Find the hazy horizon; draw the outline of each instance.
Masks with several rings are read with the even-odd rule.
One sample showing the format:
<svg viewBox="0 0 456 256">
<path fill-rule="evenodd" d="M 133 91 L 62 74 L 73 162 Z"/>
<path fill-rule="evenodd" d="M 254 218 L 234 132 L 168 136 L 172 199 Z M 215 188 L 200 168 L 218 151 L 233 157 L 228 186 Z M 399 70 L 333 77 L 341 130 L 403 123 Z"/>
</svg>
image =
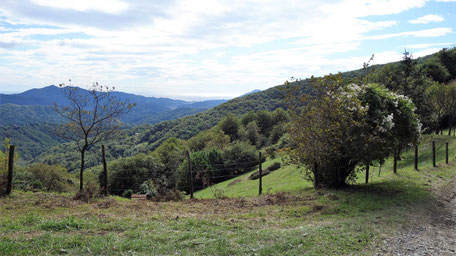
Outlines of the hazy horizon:
<svg viewBox="0 0 456 256">
<path fill-rule="evenodd" d="M 178 100 L 182 100 L 190 102 L 192 101 L 196 101 L 219 100 L 227 100 L 245 95 L 259 89 L 254 89 L 254 90 L 244 93 L 244 94 L 229 98 L 230 97 L 222 98 L 203 98 L 205 97 L 197 98 L 193 97 L 188 99 L 184 98 L 180 98 L 174 97 L 171 94 L 169 97 L 163 96 L 145 95 L 140 93 L 128 92 L 116 90 L 114 91 L 125 93 L 148 97 L 162 98 L 166 98 Z M 35 87 L 21 91 L 1 91 L 0 89 L 0 94 L 8 95 L 19 94 L 30 90 L 37 89 L 42 89 L 50 86 L 54 86 L 59 87 L 56 85 L 48 85 L 40 87 Z M 90 86 L 82 87 L 84 86 L 77 86 L 80 88 L 86 89 L 90 89 Z"/>
</svg>

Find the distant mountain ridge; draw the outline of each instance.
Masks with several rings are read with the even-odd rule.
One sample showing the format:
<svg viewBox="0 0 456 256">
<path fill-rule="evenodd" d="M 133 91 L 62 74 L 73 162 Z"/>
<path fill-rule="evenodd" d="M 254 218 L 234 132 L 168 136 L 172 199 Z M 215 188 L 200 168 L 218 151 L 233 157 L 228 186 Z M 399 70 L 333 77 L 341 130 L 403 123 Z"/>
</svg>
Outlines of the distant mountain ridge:
<svg viewBox="0 0 456 256">
<path fill-rule="evenodd" d="M 53 110 L 54 103 L 58 105 L 64 105 L 69 101 L 65 98 L 63 88 L 52 85 L 42 88 L 33 89 L 17 94 L 0 94 L 0 114 L 3 116 L 0 120 L 0 125 L 21 125 L 41 123 L 49 123 L 62 120 Z M 163 121 L 175 119 L 180 117 L 197 113 L 211 108 L 227 101 L 228 100 L 209 100 L 197 102 L 191 102 L 166 98 L 149 97 L 115 91 L 111 93 L 122 101 L 127 101 L 131 103 L 136 103 L 136 105 L 130 113 L 123 118 L 123 122 L 131 124 L 154 124 Z M 88 93 L 86 89 L 80 89 L 82 90 Z"/>
<path fill-rule="evenodd" d="M 253 90 L 244 94 L 238 97 L 241 97 L 256 93 L 261 92 L 261 90 L 260 89 L 257 89 Z"/>
</svg>

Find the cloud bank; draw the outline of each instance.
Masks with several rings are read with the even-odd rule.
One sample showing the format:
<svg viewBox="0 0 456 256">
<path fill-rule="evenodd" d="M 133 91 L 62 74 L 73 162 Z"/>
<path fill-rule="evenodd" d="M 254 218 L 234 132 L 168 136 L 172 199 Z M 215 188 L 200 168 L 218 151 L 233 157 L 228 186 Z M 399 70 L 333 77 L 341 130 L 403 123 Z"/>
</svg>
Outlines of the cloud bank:
<svg viewBox="0 0 456 256">
<path fill-rule="evenodd" d="M 386 46 L 395 40 L 403 40 L 394 49 L 402 49 L 411 40 L 439 38 L 453 35 L 453 27 L 445 25 L 429 28 L 401 29 L 401 25 L 408 22 L 399 15 L 424 7 L 428 1 L 419 0 L 387 1 L 383 0 L 363 1 L 359 0 L 329 1 L 266 1 L 262 0 L 218 1 L 188 0 L 184 1 L 100 0 L 57 1 L 45 0 L 2 0 L 0 12 L 0 90 L 13 91 L 59 83 L 71 78 L 75 84 L 84 85 L 97 81 L 103 84 L 115 85 L 119 90 L 149 95 L 189 99 L 234 97 L 257 88 L 264 89 L 283 82 L 292 76 L 303 77 L 359 68 L 374 51 L 377 63 L 396 60 L 398 53 L 392 54 L 392 48 Z M 414 20 L 418 25 L 437 20 L 437 15 L 430 18 L 426 16 Z M 368 47 L 369 51 L 364 50 L 370 44 L 381 45 Z"/>
</svg>

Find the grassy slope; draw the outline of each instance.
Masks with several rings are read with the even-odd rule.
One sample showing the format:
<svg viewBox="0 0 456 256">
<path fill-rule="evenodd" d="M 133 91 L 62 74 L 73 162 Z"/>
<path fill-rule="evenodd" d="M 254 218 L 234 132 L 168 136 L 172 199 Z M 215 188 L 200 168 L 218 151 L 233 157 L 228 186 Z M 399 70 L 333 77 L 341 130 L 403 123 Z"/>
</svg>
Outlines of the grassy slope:
<svg viewBox="0 0 456 256">
<path fill-rule="evenodd" d="M 281 191 L 287 192 L 298 191 L 303 189 L 312 187 L 312 183 L 305 180 L 303 175 L 297 167 L 292 165 L 285 165 L 280 157 L 275 159 L 268 159 L 263 165 L 263 170 L 275 162 L 280 162 L 283 167 L 271 173 L 263 178 L 263 192 L 268 193 L 273 193 Z M 214 192 L 221 193 L 228 197 L 237 197 L 254 196 L 258 195 L 258 180 L 253 180 L 247 179 L 252 173 L 258 171 L 257 169 L 237 177 L 217 184 L 213 186 L 196 192 L 195 198 L 214 198 Z M 392 179 L 421 178 L 414 170 L 414 151 L 410 150 L 402 154 L 402 160 L 398 162 L 398 168 L 402 169 L 398 175 L 393 174 L 392 169 L 392 159 L 389 159 L 382 168 L 379 178 L 378 172 L 380 168 L 371 166 L 369 180 L 371 184 L 381 184 Z M 419 169 L 427 169 L 432 167 L 432 140 L 436 140 L 437 163 L 441 163 L 445 161 L 445 142 L 449 142 L 450 161 L 455 158 L 456 146 L 455 138 L 447 136 L 426 135 L 421 143 L 419 147 Z M 365 171 L 358 174 L 356 183 L 361 184 L 365 182 Z M 242 180 L 232 185 L 228 185 L 235 180 Z M 453 156 L 450 155 L 453 151 Z"/>
<path fill-rule="evenodd" d="M 0 199 L 0 253 L 7 255 L 89 254 L 96 255 L 168 255 L 172 254 L 187 255 L 304 255 L 371 255 L 378 251 L 378 246 L 383 246 L 383 240 L 394 235 L 424 203 L 434 200 L 431 191 L 436 184 L 444 184 L 456 176 L 456 161 L 447 165 L 442 163 L 444 146 L 439 147 L 439 168 L 431 168 L 428 146 L 422 146 L 424 156 L 420 171 L 413 171 L 411 155 L 400 163 L 398 175 L 391 174 L 391 162 L 386 164 L 380 178 L 376 170 L 372 183 L 356 185 L 344 190 L 314 190 L 300 178 L 295 169 L 289 166 L 265 177 L 265 189 L 280 175 L 286 176 L 287 189 L 295 192 L 251 197 L 226 199 L 186 200 L 182 202 L 157 203 L 122 200 L 117 198 L 99 199 L 88 204 L 71 200 L 70 195 L 14 192 L 12 196 Z M 248 182 L 237 185 L 245 189 L 241 194 L 254 195 L 257 191 L 256 181 L 249 187 Z M 450 148 L 453 161 L 456 150 L 456 142 L 452 142 Z M 435 136 L 439 146 L 449 137 Z M 428 145 L 431 138 L 427 138 L 422 145 Z M 196 195 L 201 197 L 206 192 L 202 191 Z M 358 179 L 364 180 L 363 174 Z M 233 193 L 227 190 L 225 194 Z"/>
<path fill-rule="evenodd" d="M 303 176 L 295 166 L 291 165 L 285 165 L 280 157 L 275 159 L 268 159 L 263 165 L 263 170 L 275 162 L 280 162 L 283 167 L 263 177 L 263 192 L 267 193 L 284 192 L 289 192 L 302 190 L 305 187 L 310 187 L 311 183 L 303 179 Z M 195 195 L 196 198 L 214 198 L 214 192 L 217 192 L 228 197 L 233 197 L 254 196 L 258 195 L 259 186 L 258 186 L 259 180 L 251 180 L 247 178 L 254 172 L 259 170 L 257 169 L 232 179 L 219 183 L 210 187 L 196 192 Z M 232 185 L 228 185 L 235 180 L 242 180 Z"/>
</svg>

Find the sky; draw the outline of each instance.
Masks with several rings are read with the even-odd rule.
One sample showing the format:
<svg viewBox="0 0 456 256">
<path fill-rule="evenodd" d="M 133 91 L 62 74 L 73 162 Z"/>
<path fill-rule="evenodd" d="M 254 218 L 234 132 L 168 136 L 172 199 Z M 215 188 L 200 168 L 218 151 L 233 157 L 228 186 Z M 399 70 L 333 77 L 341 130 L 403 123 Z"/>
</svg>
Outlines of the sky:
<svg viewBox="0 0 456 256">
<path fill-rule="evenodd" d="M 161 0 L 0 0 L 0 93 L 15 93 L 70 81 L 73 86 L 87 87 L 94 82 L 110 86 L 115 86 L 116 90 L 140 95 L 190 100 L 197 100 L 221 98 L 229 99 L 256 89 L 263 90 L 283 83 L 292 77 L 303 78 L 358 69 L 375 53 L 373 65 L 400 60 L 405 48 L 416 57 L 424 56 L 456 44 L 456 0 L 399 0 L 395 1 L 377 0 L 333 0 L 325 1 L 285 0 L 235 0 L 219 1 L 187 0 L 183 1 Z"/>
</svg>

